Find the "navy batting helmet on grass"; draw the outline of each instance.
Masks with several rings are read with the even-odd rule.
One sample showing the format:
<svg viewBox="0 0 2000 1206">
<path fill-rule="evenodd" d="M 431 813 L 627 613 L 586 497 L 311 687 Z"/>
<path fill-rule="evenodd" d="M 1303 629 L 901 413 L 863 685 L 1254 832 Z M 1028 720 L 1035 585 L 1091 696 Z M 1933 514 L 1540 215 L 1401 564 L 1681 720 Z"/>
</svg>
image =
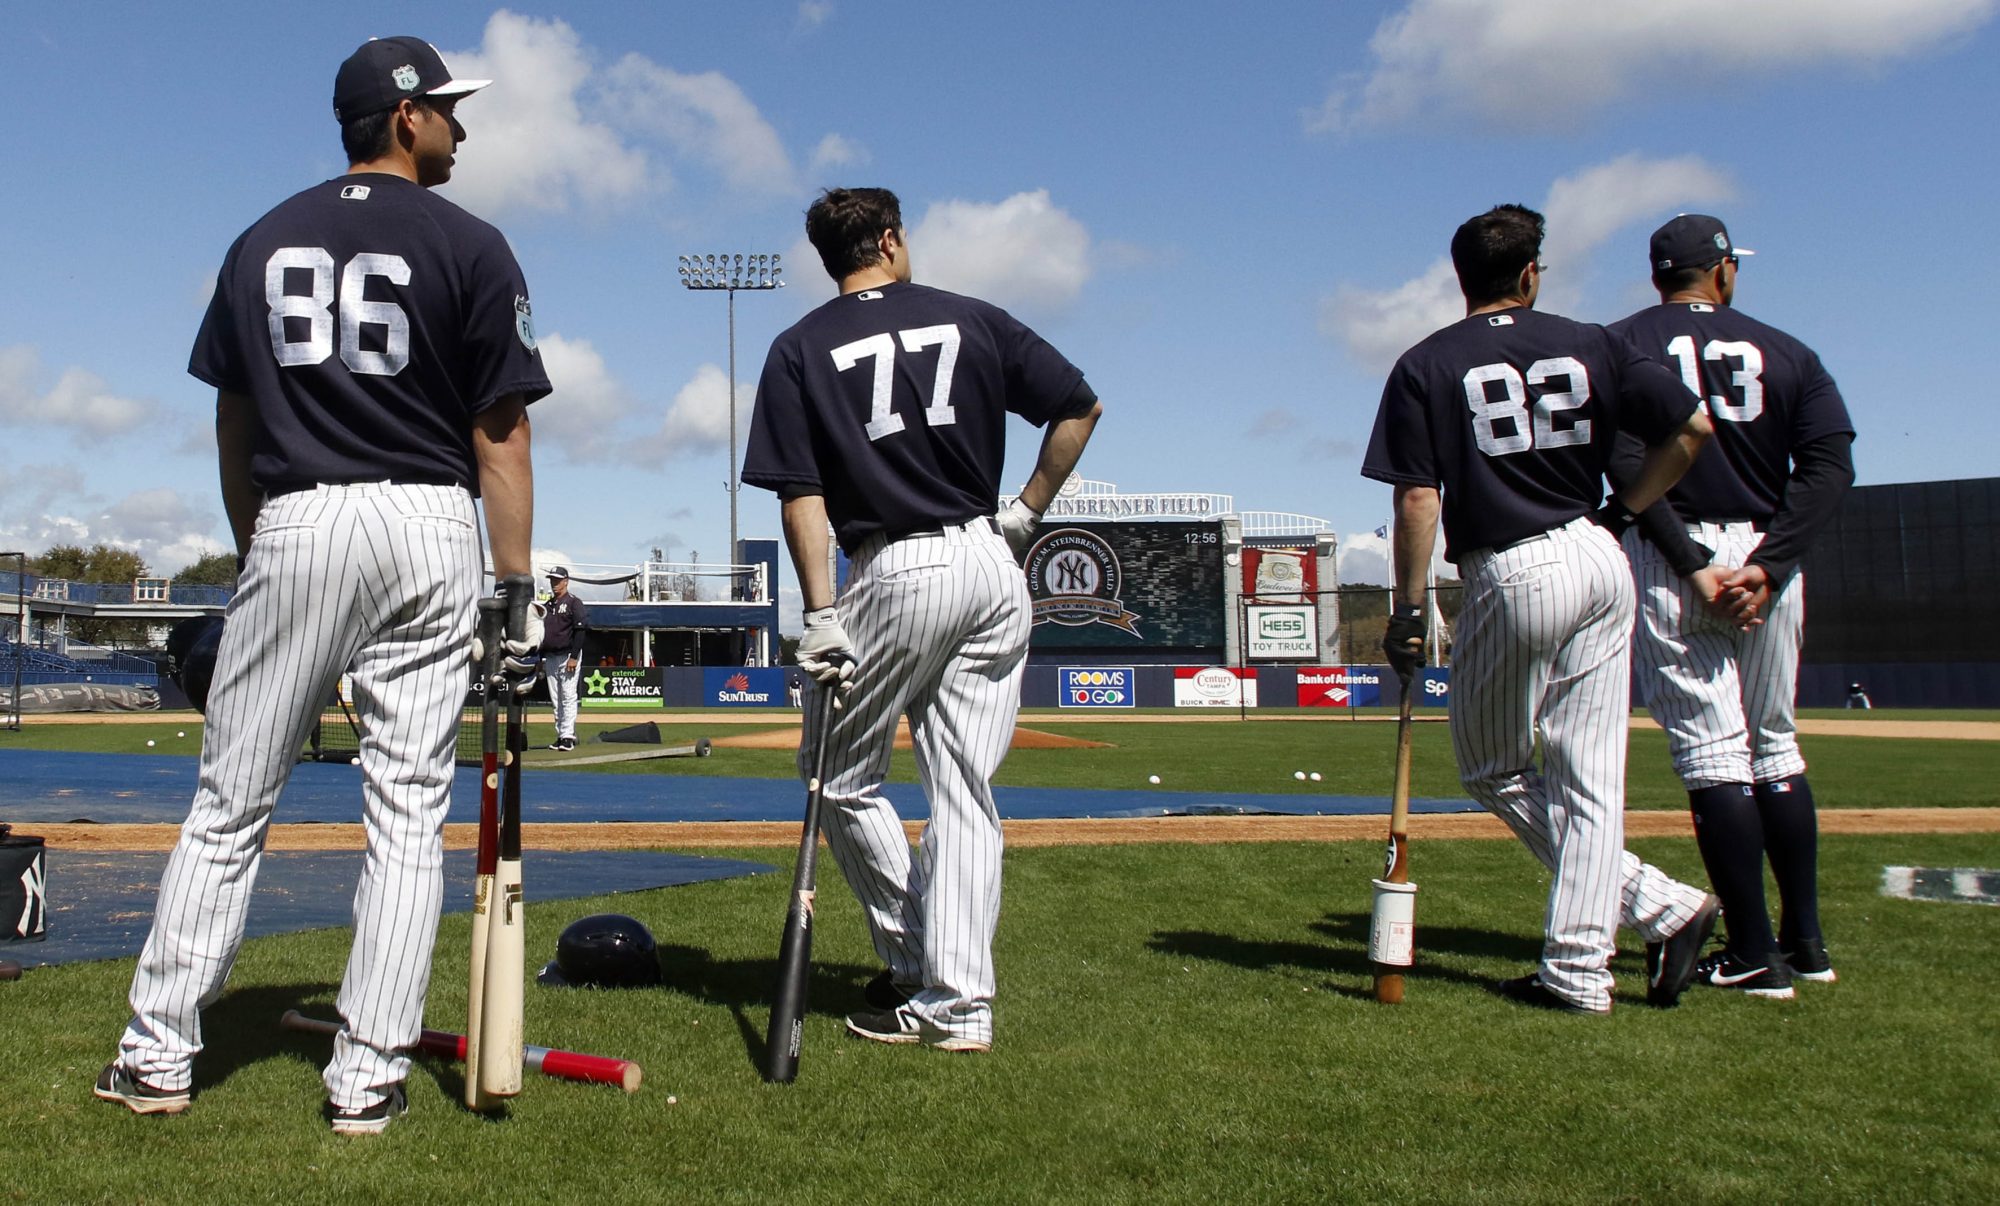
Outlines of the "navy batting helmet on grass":
<svg viewBox="0 0 2000 1206">
<path fill-rule="evenodd" d="M 565 928 L 558 941 L 556 959 L 542 969 L 537 982 L 552 986 L 632 987 L 658 985 L 662 978 L 655 940 L 646 926 L 628 915 L 601 914 L 584 917 Z"/>
<path fill-rule="evenodd" d="M 171 661 L 172 677 L 197 711 L 205 714 L 224 624 L 223 617 L 202 616 L 182 620 L 174 625 L 167 638 L 167 648 Z"/>
</svg>

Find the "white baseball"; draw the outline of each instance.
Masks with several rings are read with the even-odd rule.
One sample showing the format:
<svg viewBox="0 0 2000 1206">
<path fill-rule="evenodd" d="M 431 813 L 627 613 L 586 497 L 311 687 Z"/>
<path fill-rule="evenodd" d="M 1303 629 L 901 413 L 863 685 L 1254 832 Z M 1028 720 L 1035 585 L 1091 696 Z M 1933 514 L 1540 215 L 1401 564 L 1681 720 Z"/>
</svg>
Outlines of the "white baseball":
<svg viewBox="0 0 2000 1206">
<path fill-rule="evenodd" d="M 186 735 L 186 731 L 178 731 L 176 736 L 183 739 Z"/>
<path fill-rule="evenodd" d="M 1149 784 L 1157 785 L 1161 782 L 1161 778 L 1156 774 L 1147 776 Z"/>
<path fill-rule="evenodd" d="M 1301 770 L 1293 772 L 1295 780 L 1304 781 L 1307 777 L 1306 772 Z"/>
<path fill-rule="evenodd" d="M 355 766 L 361 765 L 361 761 L 358 756 L 350 759 L 350 765 Z"/>
<path fill-rule="evenodd" d="M 154 747 L 156 743 L 153 739 L 148 739 L 146 742 L 146 746 L 150 748 Z"/>
<path fill-rule="evenodd" d="M 1310 773 L 1309 778 L 1311 781 L 1316 782 L 1322 781 L 1322 773 L 1314 771 Z"/>
</svg>

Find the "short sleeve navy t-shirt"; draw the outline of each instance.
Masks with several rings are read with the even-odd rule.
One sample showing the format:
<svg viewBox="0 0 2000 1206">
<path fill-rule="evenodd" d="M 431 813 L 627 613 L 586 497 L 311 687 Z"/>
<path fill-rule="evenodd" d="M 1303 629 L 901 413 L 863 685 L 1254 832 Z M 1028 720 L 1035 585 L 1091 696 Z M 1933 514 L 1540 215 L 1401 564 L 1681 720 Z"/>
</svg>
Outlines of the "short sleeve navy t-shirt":
<svg viewBox="0 0 2000 1206">
<path fill-rule="evenodd" d="M 1695 400 L 1671 373 L 1604 328 L 1522 307 L 1471 316 L 1437 332 L 1404 354 L 1387 379 L 1362 474 L 1389 483 L 1441 488 L 1447 559 L 1456 562 L 1467 552 L 1522 540 L 1586 515 L 1601 503 L 1604 472 L 1617 431 L 1630 429 L 1649 445 L 1667 439 L 1695 410 Z"/>
<path fill-rule="evenodd" d="M 760 379 L 742 475 L 744 482 L 780 492 L 822 493 L 841 548 L 851 551 L 871 534 L 919 531 L 992 513 L 997 502 L 1005 449 L 1005 415 L 1012 411 L 1037 426 L 1068 417 L 1083 373 L 1032 330 L 992 304 L 922 285 L 896 283 L 835 297 L 775 339 Z"/>
<path fill-rule="evenodd" d="M 1666 497 L 1682 520 L 1769 520 L 1779 509 L 1791 471 L 1793 450 L 1828 436 L 1855 434 L 1840 391 L 1815 354 L 1798 340 L 1734 309 L 1701 303 L 1666 303 L 1641 311 L 1611 327 L 1680 375 L 1686 388 L 1702 398 L 1716 433 L 1710 445 Z"/>
<path fill-rule="evenodd" d="M 388 174 L 364 173 L 336 177 L 287 199 L 241 235 L 227 254 L 190 360 L 189 373 L 214 386 L 251 397 L 260 421 L 252 461 L 252 479 L 268 493 L 320 483 L 385 480 L 463 483 L 477 494 L 478 478 L 471 437 L 472 418 L 509 393 L 535 400 L 551 391 L 535 342 L 528 291 L 515 258 L 500 231 L 412 181 Z"/>
</svg>

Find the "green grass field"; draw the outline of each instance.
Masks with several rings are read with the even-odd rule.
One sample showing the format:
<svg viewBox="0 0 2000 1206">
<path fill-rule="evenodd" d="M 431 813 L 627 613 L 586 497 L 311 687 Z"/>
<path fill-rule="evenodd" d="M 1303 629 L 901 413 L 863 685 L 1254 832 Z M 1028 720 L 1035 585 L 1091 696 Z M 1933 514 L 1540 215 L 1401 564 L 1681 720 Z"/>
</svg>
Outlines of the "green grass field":
<svg viewBox="0 0 2000 1206">
<path fill-rule="evenodd" d="M 1149 774 L 1162 777 L 1161 790 L 1386 796 L 1395 725 L 1332 720 L 1260 721 L 1189 724 L 1050 724 L 1047 731 L 1108 744 L 1108 749 L 1014 750 L 995 781 L 1004 786 L 1146 789 Z M 1800 740 L 1812 768 L 1816 793 L 1823 807 L 2000 806 L 2000 776 L 1996 776 L 1994 742 L 1807 735 Z M 198 753 L 200 729 L 190 717 L 134 725 L 32 725 L 18 733 L 0 733 L 0 752 L 10 748 L 63 749 L 118 753 Z M 719 749 L 707 759 L 681 758 L 577 768 L 595 773 L 793 778 L 793 753 L 785 750 Z M 1646 728 L 1632 733 L 1628 769 L 1628 806 L 1635 809 L 1683 808 L 1687 800 L 1669 765 L 1664 734 Z M 1430 720 L 1417 728 L 1413 791 L 1417 797 L 1463 797 L 1446 724 Z M 757 731 L 748 725 L 662 724 L 663 743 L 670 745 Z M 544 745 L 554 733 L 544 714 L 530 724 L 530 741 Z M 912 760 L 901 754 L 892 765 L 893 780 L 915 782 Z M 581 724 L 581 735 L 632 722 L 623 718 Z M 1983 712 L 1940 713 L 1933 719 L 1985 719 Z M 1323 773 L 1319 784 L 1292 778 L 1299 770 Z M 640 748 L 605 745 L 605 753 Z M 1030 713 L 1021 723 L 1034 728 L 1038 717 Z"/>
<path fill-rule="evenodd" d="M 1993 865 L 1991 838 L 1829 838 L 1823 852 L 1826 923 L 1841 981 L 1778 1004 L 1700 988 L 1673 1012 L 1647 1008 L 1636 950 L 1619 958 L 1619 1005 L 1607 1020 L 1543 1014 L 1492 997 L 1485 985 L 1531 965 L 1546 881 L 1510 842 L 1431 842 L 1416 847 L 1419 961 L 1401 1007 L 1371 1002 L 1364 926 L 1379 843 L 1039 849 L 1009 855 L 995 1052 L 960 1057 L 849 1040 L 838 1023 L 875 967 L 852 900 L 836 881 L 825 891 L 801 1077 L 792 1087 L 762 1086 L 756 1072 L 786 878 L 767 876 L 531 909 L 531 960 L 545 957 L 563 923 L 604 907 L 639 915 L 666 946 L 672 984 L 661 991 L 527 990 L 530 1041 L 637 1058 L 647 1076 L 639 1094 L 532 1079 L 504 1121 L 482 1120 L 459 1109 L 457 1068 L 421 1059 L 411 1077 L 412 1113 L 378 1138 L 336 1140 L 318 1114 L 327 1040 L 278 1031 L 276 1017 L 294 1005 L 329 1017 L 347 934 L 330 930 L 250 942 L 209 1021 L 193 1110 L 176 1118 L 137 1118 L 88 1095 L 122 1025 L 130 960 L 38 970 L 0 989 L 0 1199 L 12 1201 L 1254 1201 L 1715 1202 L 1999 1199 L 2000 968 L 1987 960 L 2000 910 L 1888 899 L 1877 894 L 1882 864 Z M 462 1029 L 467 917 L 443 922 L 428 1017 L 435 1027 Z M 1677 874 L 1699 875 L 1691 843 L 1655 839 L 1637 849 Z"/>
</svg>

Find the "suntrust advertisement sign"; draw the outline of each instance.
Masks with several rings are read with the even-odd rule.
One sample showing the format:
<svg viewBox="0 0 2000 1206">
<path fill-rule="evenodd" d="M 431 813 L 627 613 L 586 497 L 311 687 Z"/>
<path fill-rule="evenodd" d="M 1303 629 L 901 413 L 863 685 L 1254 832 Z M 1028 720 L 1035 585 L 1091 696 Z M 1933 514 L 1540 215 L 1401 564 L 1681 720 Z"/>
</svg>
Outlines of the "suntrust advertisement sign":
<svg viewBox="0 0 2000 1206">
<path fill-rule="evenodd" d="M 1061 667 L 1059 671 L 1059 706 L 1066 708 L 1131 708 L 1135 706 L 1134 669 L 1130 667 L 1103 667 L 1083 668 Z"/>
<path fill-rule="evenodd" d="M 642 708 L 663 706 L 663 676 L 661 671 L 651 668 L 595 666 L 584 668 L 579 677 L 579 705 L 588 708 Z"/>
<path fill-rule="evenodd" d="M 784 669 L 771 667 L 719 668 L 710 667 L 703 670 L 702 702 L 707 706 L 738 707 L 767 707 L 788 706 L 787 679 Z"/>
</svg>

